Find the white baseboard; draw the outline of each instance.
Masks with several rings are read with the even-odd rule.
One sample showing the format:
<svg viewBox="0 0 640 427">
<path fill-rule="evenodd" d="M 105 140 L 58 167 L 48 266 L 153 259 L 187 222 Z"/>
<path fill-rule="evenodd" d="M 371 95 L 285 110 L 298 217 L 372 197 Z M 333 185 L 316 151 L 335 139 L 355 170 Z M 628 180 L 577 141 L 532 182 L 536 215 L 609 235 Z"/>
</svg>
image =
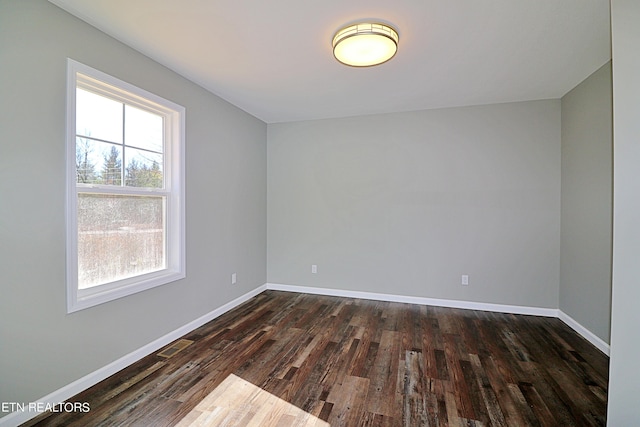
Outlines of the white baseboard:
<svg viewBox="0 0 640 427">
<path fill-rule="evenodd" d="M 558 309 L 558 318 L 587 340 L 605 354 L 609 357 L 610 351 L 610 345 L 608 344 L 590 331 L 571 317 L 562 311 Z"/>
<path fill-rule="evenodd" d="M 36 402 L 46 403 L 58 403 L 66 400 L 94 385 L 199 327 L 229 311 L 246 301 L 266 290 L 275 290 L 302 293 L 344 297 L 445 307 L 530 315 L 559 318 L 565 323 L 607 355 L 609 355 L 610 346 L 561 310 L 555 309 L 452 300 L 355 291 L 270 283 L 266 283 L 222 306 L 136 350 L 101 368 L 51 393 Z M 0 427 L 15 427 L 40 414 L 36 412 L 14 412 L 0 419 Z"/>
<path fill-rule="evenodd" d="M 94 385 L 150 354 L 158 350 L 195 329 L 218 317 L 267 289 L 265 284 L 257 288 L 181 327 L 130 353 L 103 367 L 57 390 L 38 400 L 37 402 L 57 404 L 66 400 Z M 0 418 L 0 427 L 15 427 L 36 417 L 40 413 L 24 411 L 26 412 L 15 412 Z"/>
<path fill-rule="evenodd" d="M 267 289 L 293 292 L 333 296 L 374 300 L 436 306 L 507 313 L 531 315 L 547 317 L 558 317 L 558 310 L 556 309 L 498 304 L 453 300 L 398 295 L 333 289 L 270 283 L 266 284 Z"/>
</svg>

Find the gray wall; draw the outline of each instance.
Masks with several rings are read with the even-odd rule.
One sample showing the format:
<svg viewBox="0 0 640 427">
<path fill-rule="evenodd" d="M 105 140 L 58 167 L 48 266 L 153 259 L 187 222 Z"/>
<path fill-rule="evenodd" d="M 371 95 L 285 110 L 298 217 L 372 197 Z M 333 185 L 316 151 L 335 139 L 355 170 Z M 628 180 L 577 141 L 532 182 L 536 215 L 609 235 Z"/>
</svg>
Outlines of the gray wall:
<svg viewBox="0 0 640 427">
<path fill-rule="evenodd" d="M 612 96 L 611 65 L 610 61 L 562 98 L 562 157 L 561 230 L 560 309 L 605 342 L 609 343 L 611 307 L 612 185 L 613 170 L 612 155 Z"/>
<path fill-rule="evenodd" d="M 258 120 L 43 0 L 1 1 L 0 4 L 0 330 L 0 402 L 34 401 L 182 326 L 266 282 L 266 125 Z M 185 106 L 187 128 L 186 165 L 187 279 L 75 313 L 67 315 L 65 300 L 65 95 L 67 56 Z M 238 272 L 238 284 L 232 287 L 230 281 L 231 272 Z"/>
<path fill-rule="evenodd" d="M 609 399 L 608 410 L 608 425 L 613 427 L 637 425 L 640 418 L 640 406 L 637 401 L 640 394 L 640 370 L 637 365 L 640 352 L 640 311 L 637 306 L 640 299 L 640 139 L 640 86 L 637 81 L 640 74 L 640 56 L 637 51 L 640 44 L 640 3 L 636 0 L 612 0 L 612 27 L 614 126 L 614 212 L 612 308 Z"/>
<path fill-rule="evenodd" d="M 552 100 L 268 125 L 268 282 L 360 291 L 549 308 L 558 308 L 560 232 L 560 100 Z M 470 286 L 461 286 L 461 274 L 470 275 Z M 318 274 L 311 274 L 311 264 L 318 264 Z"/>
</svg>

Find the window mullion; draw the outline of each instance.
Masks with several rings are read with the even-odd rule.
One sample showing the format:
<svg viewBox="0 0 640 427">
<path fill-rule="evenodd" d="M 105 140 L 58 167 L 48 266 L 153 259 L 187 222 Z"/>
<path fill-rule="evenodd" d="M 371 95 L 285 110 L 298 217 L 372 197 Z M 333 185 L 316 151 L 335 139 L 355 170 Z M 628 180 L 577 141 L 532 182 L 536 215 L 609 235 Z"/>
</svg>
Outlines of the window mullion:
<svg viewBox="0 0 640 427">
<path fill-rule="evenodd" d="M 125 146 L 125 133 L 126 135 L 125 128 L 126 124 L 125 109 L 125 105 L 123 102 L 122 107 L 122 156 L 121 179 L 121 186 L 126 187 L 125 179 L 126 175 L 125 171 L 126 169 Z"/>
<path fill-rule="evenodd" d="M 84 193 L 111 194 L 118 195 L 145 196 L 169 196 L 171 192 L 163 189 L 151 189 L 131 187 L 110 186 L 104 185 L 90 185 L 77 184 L 77 194 Z"/>
</svg>

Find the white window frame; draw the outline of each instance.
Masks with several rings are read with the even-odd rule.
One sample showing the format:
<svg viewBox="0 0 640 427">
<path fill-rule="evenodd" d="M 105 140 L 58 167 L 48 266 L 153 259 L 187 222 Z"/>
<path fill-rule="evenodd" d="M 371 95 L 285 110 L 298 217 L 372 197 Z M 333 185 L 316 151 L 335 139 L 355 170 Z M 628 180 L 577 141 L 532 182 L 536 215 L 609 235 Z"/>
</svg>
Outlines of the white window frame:
<svg viewBox="0 0 640 427">
<path fill-rule="evenodd" d="M 67 134 L 66 138 L 67 202 L 66 265 L 67 313 L 71 313 L 181 279 L 186 277 L 185 256 L 185 108 L 172 102 L 71 59 L 67 61 Z M 116 192 L 113 186 L 76 183 L 76 88 L 79 86 L 99 94 L 155 113 L 164 117 L 164 189 L 152 191 L 144 188 L 118 187 Z M 133 195 L 165 195 L 166 199 L 165 269 L 132 277 L 85 289 L 78 289 L 78 253 L 77 200 L 79 192 Z"/>
</svg>

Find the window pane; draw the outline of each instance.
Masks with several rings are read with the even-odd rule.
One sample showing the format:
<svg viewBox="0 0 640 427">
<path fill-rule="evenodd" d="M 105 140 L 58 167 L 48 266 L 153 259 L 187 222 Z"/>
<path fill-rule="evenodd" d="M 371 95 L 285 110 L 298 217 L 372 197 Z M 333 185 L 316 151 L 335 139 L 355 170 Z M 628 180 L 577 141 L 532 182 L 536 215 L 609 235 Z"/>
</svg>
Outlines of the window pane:
<svg viewBox="0 0 640 427">
<path fill-rule="evenodd" d="M 86 138 L 76 137 L 76 175 L 78 183 L 114 185 L 121 186 L 122 176 L 122 146 L 115 145 Z"/>
<path fill-rule="evenodd" d="M 127 105 L 125 107 L 125 145 L 161 153 L 163 152 L 163 117 L 138 108 Z"/>
<path fill-rule="evenodd" d="M 123 125 L 123 104 L 110 99 L 79 88 L 76 88 L 76 134 L 80 136 L 85 136 L 117 143 L 122 143 Z"/>
<path fill-rule="evenodd" d="M 126 166 L 125 173 L 125 186 L 138 187 L 163 188 L 163 156 L 159 154 L 127 147 L 126 146 L 125 151 Z"/>
<path fill-rule="evenodd" d="M 164 269 L 166 265 L 165 260 L 165 238 L 164 223 L 165 197 L 157 196 L 123 196 L 79 193 L 78 199 L 78 269 L 79 289 L 84 289 L 114 281 Z"/>
</svg>

